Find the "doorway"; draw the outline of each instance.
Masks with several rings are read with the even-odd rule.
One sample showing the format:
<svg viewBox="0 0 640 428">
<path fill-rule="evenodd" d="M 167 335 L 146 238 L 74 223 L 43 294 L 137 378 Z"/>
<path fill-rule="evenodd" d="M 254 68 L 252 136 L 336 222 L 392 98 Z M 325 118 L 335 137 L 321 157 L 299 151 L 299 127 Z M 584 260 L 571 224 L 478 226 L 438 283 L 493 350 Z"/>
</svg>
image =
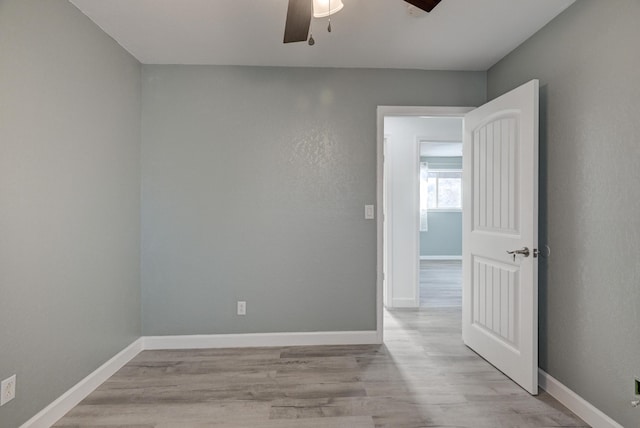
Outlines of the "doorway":
<svg viewBox="0 0 640 428">
<path fill-rule="evenodd" d="M 419 138 L 420 192 L 419 198 L 420 234 L 419 308 L 461 307 L 462 303 L 462 140 L 463 122 L 461 118 L 423 118 L 424 125 L 433 134 L 441 134 L 448 139 L 430 140 L 426 138 Z"/>
<path fill-rule="evenodd" d="M 461 211 L 460 200 L 455 208 L 450 207 L 451 202 L 447 197 L 447 185 L 451 183 L 450 172 L 437 170 L 456 167 L 458 176 L 461 170 L 461 156 L 454 156 L 453 151 L 461 149 L 463 117 L 471 108 L 407 107 L 378 107 L 379 169 L 379 185 L 378 206 L 380 210 L 379 234 L 382 238 L 379 243 L 379 254 L 387 254 L 380 260 L 383 280 L 379 287 L 380 295 L 386 308 L 419 308 L 428 294 L 428 290 L 421 292 L 421 282 L 431 274 L 424 269 L 429 262 L 455 260 L 459 271 L 461 255 Z M 433 206 L 431 214 L 420 210 L 421 190 L 421 165 L 429 160 L 435 167 L 431 174 L 436 180 L 431 180 L 436 187 L 441 184 L 441 207 Z M 445 247 L 436 243 L 431 250 L 424 245 L 430 229 L 432 244 L 437 238 L 438 222 L 449 222 L 455 217 L 458 224 L 456 235 L 453 239 L 445 239 Z M 383 305 L 378 305 L 380 327 L 382 328 Z M 456 242 L 457 251 L 451 249 L 451 242 Z M 457 288 L 460 289 L 461 279 L 456 279 Z M 461 292 L 458 291 L 457 303 L 461 300 Z M 461 186 L 461 178 L 457 178 L 457 184 Z M 439 230 L 446 235 L 447 231 Z"/>
<path fill-rule="evenodd" d="M 414 234 L 409 233 L 407 243 L 418 243 L 419 210 L 405 219 L 398 219 L 397 195 L 392 195 L 395 221 L 391 227 L 382 227 L 386 205 L 383 196 L 403 187 L 395 185 L 383 192 L 386 160 L 383 155 L 383 136 L 387 130 L 386 119 L 400 116 L 439 117 L 464 117 L 463 242 L 463 298 L 461 326 L 463 342 L 531 394 L 538 393 L 537 267 L 538 247 L 538 116 L 539 80 L 533 80 L 475 109 L 450 108 L 378 107 L 378 133 L 377 196 L 379 214 L 377 226 L 378 239 L 377 324 L 379 341 L 384 342 L 383 328 L 385 313 L 382 303 L 383 287 L 392 289 L 392 304 L 396 302 L 396 291 L 417 281 L 403 281 L 396 285 L 399 276 L 395 274 L 398 263 L 394 264 L 394 277 L 383 280 L 386 267 L 383 263 L 383 245 L 391 245 L 390 251 L 395 252 L 399 229 L 404 233 L 413 228 Z M 407 207 L 415 206 L 419 173 L 409 169 Z M 417 273 L 418 257 L 409 256 L 402 262 L 415 267 L 409 275 Z M 393 140 L 387 136 L 387 153 L 395 146 Z M 402 248 L 407 249 L 412 245 L 403 244 Z"/>
</svg>

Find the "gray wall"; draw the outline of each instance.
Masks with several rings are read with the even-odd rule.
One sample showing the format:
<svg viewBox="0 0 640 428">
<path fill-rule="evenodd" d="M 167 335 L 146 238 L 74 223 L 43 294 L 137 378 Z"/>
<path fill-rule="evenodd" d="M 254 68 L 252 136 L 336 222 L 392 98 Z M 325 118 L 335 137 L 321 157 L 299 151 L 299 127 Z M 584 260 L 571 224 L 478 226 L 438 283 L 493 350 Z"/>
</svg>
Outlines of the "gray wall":
<svg viewBox="0 0 640 428">
<path fill-rule="evenodd" d="M 66 0 L 1 0 L 0 5 L 0 214 L 0 380 L 17 373 L 17 399 L 0 408 L 0 426 L 10 428 L 18 426 L 140 336 L 139 257 L 139 215 L 140 65 Z"/>
<path fill-rule="evenodd" d="M 145 335 L 306 331 L 370 330 L 376 329 L 376 222 L 364 220 L 364 205 L 376 203 L 376 105 L 478 105 L 485 101 L 486 77 L 483 72 L 438 72 L 338 69 L 313 69 L 201 66 L 143 66 L 143 278 L 143 331 Z M 235 316 L 235 300 L 247 300 L 247 316 Z"/>
<path fill-rule="evenodd" d="M 420 256 L 462 256 L 462 212 L 445 212 L 433 211 L 427 213 L 428 223 L 428 231 L 420 231 Z"/>
<path fill-rule="evenodd" d="M 452 211 L 446 212 L 431 211 L 427 213 L 428 231 L 420 231 L 420 256 L 462 256 L 462 212 L 456 212 Z M 420 162 L 428 162 L 430 168 L 439 169 L 462 169 L 462 157 L 422 157 Z"/>
<path fill-rule="evenodd" d="M 640 251 L 640 98 L 638 41 L 640 37 L 640 3 L 636 0 L 580 0 L 532 38 L 490 70 L 488 76 L 489 97 L 494 97 L 532 78 L 541 79 L 541 116 L 540 243 L 551 245 L 551 257 L 540 264 L 540 364 L 543 369 L 626 427 L 638 426 L 640 410 L 631 408 L 629 402 L 633 396 L 633 378 L 640 375 L 640 264 L 637 259 Z"/>
</svg>

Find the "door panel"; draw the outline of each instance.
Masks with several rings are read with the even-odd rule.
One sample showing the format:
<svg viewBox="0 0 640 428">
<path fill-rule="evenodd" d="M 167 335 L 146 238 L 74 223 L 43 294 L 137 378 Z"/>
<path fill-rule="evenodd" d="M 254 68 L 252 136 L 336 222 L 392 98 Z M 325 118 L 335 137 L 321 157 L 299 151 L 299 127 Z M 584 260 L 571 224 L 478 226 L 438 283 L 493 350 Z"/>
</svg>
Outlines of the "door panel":
<svg viewBox="0 0 640 428">
<path fill-rule="evenodd" d="M 518 118 L 511 114 L 509 116 L 495 119 L 474 130 L 473 138 L 474 174 L 474 230 L 486 230 L 498 233 L 517 234 L 517 227 L 518 209 L 515 189 L 519 172 L 517 153 L 518 148 L 517 127 Z"/>
<path fill-rule="evenodd" d="M 518 315 L 517 301 L 518 293 L 518 271 L 513 266 L 480 257 L 473 257 L 473 295 L 478 296 L 474 301 L 472 318 L 474 325 L 481 327 L 489 334 L 493 335 L 497 340 L 501 340 L 517 348 L 518 344 L 518 335 L 516 327 Z"/>
<path fill-rule="evenodd" d="M 537 328 L 537 255 L 533 250 L 537 248 L 538 196 L 538 81 L 534 80 L 502 96 L 467 114 L 465 118 L 464 153 L 463 276 L 463 339 L 466 344 L 532 394 L 537 394 L 538 335 Z M 519 250 L 528 247 L 529 255 L 508 255 L 507 251 Z"/>
</svg>

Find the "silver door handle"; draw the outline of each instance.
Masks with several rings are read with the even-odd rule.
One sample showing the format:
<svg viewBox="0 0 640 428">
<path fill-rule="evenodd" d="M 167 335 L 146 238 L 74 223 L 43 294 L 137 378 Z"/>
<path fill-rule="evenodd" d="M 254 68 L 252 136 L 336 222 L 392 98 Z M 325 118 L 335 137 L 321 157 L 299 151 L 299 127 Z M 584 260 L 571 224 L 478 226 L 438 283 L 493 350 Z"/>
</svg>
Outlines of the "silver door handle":
<svg viewBox="0 0 640 428">
<path fill-rule="evenodd" d="M 523 247 L 523 248 L 519 250 L 507 251 L 508 254 L 513 255 L 513 259 L 515 262 L 516 255 L 523 255 L 524 257 L 528 257 L 530 254 L 530 249 L 529 251 L 528 247 Z"/>
</svg>

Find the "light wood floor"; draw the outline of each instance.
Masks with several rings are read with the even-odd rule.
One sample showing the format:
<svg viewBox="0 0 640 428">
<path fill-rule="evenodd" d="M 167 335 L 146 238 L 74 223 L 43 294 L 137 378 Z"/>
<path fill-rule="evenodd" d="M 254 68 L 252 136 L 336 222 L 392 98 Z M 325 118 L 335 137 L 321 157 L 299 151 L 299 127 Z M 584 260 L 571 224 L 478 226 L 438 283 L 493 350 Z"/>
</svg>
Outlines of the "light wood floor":
<svg viewBox="0 0 640 428">
<path fill-rule="evenodd" d="M 462 301 L 462 261 L 457 261 L 443 260 L 439 261 L 435 260 L 420 260 L 420 306 L 429 308 L 438 307 L 461 307 Z"/>
<path fill-rule="evenodd" d="M 461 343 L 460 305 L 443 305 L 444 300 L 433 307 L 416 310 L 385 311 L 385 344 L 381 346 L 336 346 L 171 351 L 144 351 L 63 418 L 55 427 L 156 427 L 161 428 L 180 427 L 351 428 L 370 428 L 467 427 L 471 428 L 582 427 L 587 426 L 543 391 L 538 397 L 531 396 Z"/>
</svg>

